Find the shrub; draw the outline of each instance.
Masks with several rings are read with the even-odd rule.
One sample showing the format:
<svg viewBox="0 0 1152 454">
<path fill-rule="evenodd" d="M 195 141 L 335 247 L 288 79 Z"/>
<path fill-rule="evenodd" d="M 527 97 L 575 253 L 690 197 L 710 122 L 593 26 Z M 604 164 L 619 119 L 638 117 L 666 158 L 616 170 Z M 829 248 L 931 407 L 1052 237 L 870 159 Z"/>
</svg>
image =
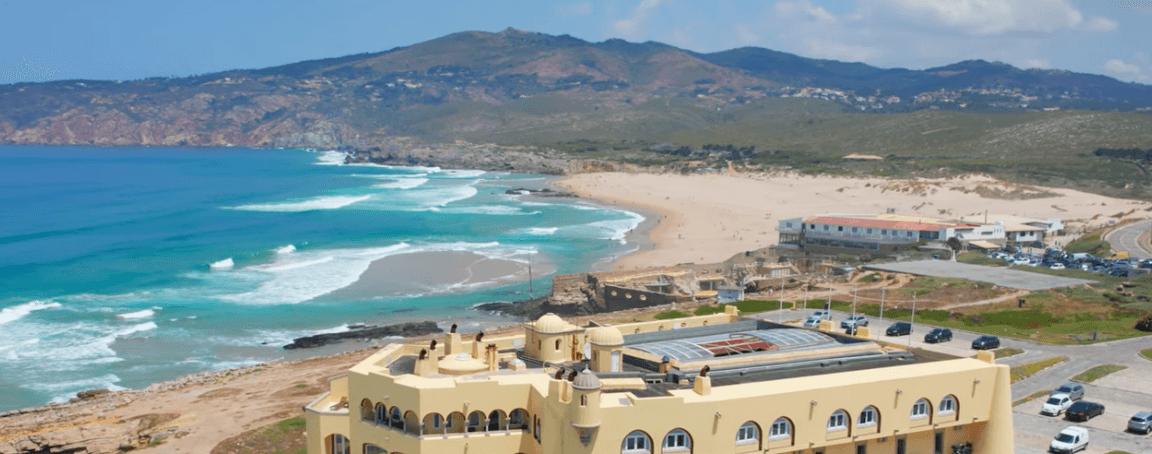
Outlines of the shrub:
<svg viewBox="0 0 1152 454">
<path fill-rule="evenodd" d="M 1134 328 L 1141 331 L 1152 332 L 1152 312 L 1149 312 L 1139 319 Z"/>
<path fill-rule="evenodd" d="M 656 314 L 654 318 L 658 320 L 662 320 L 682 318 L 689 317 L 689 314 L 676 310 L 670 310 L 672 311 L 667 311 Z"/>
</svg>

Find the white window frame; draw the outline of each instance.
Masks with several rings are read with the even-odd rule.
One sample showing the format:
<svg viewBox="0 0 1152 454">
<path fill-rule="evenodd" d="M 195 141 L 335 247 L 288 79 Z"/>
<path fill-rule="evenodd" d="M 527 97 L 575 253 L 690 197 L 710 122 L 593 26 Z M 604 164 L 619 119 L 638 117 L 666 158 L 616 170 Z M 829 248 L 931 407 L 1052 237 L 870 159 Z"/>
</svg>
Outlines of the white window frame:
<svg viewBox="0 0 1152 454">
<path fill-rule="evenodd" d="M 633 431 L 626 436 L 622 444 L 621 453 L 626 454 L 630 454 L 651 453 L 651 444 L 650 439 L 647 434 L 639 431 Z"/>
<path fill-rule="evenodd" d="M 878 422 L 878 413 L 874 406 L 870 406 L 862 410 L 857 421 L 857 427 L 874 427 Z"/>
<path fill-rule="evenodd" d="M 957 404 L 955 396 L 949 395 L 944 397 L 941 401 L 939 405 L 938 414 L 943 415 L 949 415 L 955 413 Z"/>
<path fill-rule="evenodd" d="M 662 443 L 662 448 L 663 452 L 688 452 L 691 448 L 691 439 L 686 431 L 679 429 L 674 429 L 665 436 Z"/>
<path fill-rule="evenodd" d="M 349 439 L 341 434 L 332 434 L 331 445 L 330 447 L 332 454 L 350 454 L 351 443 Z"/>
<path fill-rule="evenodd" d="M 774 421 L 770 430 L 769 440 L 778 440 L 791 438 L 792 424 L 788 419 L 781 417 Z"/>
<path fill-rule="evenodd" d="M 826 430 L 829 432 L 844 430 L 848 430 L 847 422 L 849 419 L 847 413 L 842 410 L 838 410 L 831 414 L 827 422 Z"/>
<path fill-rule="evenodd" d="M 754 423 L 750 421 L 743 424 L 738 430 L 736 436 L 736 444 L 741 445 L 758 443 L 759 439 L 759 427 Z"/>
<path fill-rule="evenodd" d="M 913 404 L 911 414 L 911 419 L 923 419 L 928 417 L 928 409 L 929 405 L 927 399 L 920 399 Z"/>
</svg>

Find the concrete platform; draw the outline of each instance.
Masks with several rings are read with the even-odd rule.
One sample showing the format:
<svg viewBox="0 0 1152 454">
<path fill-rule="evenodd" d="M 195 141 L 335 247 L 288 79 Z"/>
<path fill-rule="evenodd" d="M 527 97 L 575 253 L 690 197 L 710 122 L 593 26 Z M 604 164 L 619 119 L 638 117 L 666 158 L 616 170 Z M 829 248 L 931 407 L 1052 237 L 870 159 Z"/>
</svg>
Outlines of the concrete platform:
<svg viewBox="0 0 1152 454">
<path fill-rule="evenodd" d="M 969 264 L 944 260 L 924 260 L 918 261 L 865 265 L 864 269 L 871 270 L 950 278 L 958 278 L 994 284 L 1003 287 L 1035 291 L 1097 283 L 1092 280 L 1061 277 L 1010 269 Z"/>
</svg>

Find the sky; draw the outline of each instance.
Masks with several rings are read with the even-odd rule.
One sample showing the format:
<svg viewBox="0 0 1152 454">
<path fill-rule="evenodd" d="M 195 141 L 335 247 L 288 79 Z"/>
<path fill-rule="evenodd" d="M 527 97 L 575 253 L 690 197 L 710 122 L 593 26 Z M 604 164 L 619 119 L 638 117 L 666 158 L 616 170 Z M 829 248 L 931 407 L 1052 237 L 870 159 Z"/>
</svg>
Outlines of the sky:
<svg viewBox="0 0 1152 454">
<path fill-rule="evenodd" d="M 1005 62 L 1023 68 L 1059 69 L 1107 75 L 1125 81 L 1152 84 L 1152 0 L 611 0 L 589 1 L 551 0 L 454 1 L 332 0 L 197 0 L 0 0 L 0 84 L 67 79 L 129 80 L 150 77 L 179 77 L 235 69 L 260 68 L 305 60 L 387 50 L 466 30 L 498 31 L 510 27 L 556 35 L 567 34 L 590 41 L 620 38 L 630 41 L 659 41 L 701 53 L 754 45 L 808 57 L 862 62 L 881 67 L 928 68 L 971 59 Z"/>
</svg>

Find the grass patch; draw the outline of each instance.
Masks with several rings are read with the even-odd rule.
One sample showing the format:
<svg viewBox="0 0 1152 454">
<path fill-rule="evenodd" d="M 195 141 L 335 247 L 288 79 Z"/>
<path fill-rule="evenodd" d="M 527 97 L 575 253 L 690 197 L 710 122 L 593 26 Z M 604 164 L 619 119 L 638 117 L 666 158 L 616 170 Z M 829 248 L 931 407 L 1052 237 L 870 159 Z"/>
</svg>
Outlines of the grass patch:
<svg viewBox="0 0 1152 454">
<path fill-rule="evenodd" d="M 1092 368 L 1073 377 L 1072 380 L 1081 382 L 1090 383 L 1110 374 L 1126 369 L 1127 369 L 1127 366 L 1117 365 L 1100 365 Z"/>
<path fill-rule="evenodd" d="M 306 440 L 304 433 L 306 424 L 304 416 L 297 416 L 262 427 L 250 430 L 234 437 L 229 438 L 219 443 L 211 450 L 211 454 L 303 454 L 307 453 Z"/>
<path fill-rule="evenodd" d="M 1140 355 L 1147 359 L 1152 360 L 1152 348 L 1148 349 L 1145 349 L 1140 351 Z"/>
<path fill-rule="evenodd" d="M 1007 266 L 1006 262 L 1003 260 L 991 258 L 981 253 L 975 252 L 966 252 L 957 255 L 956 260 L 959 262 L 978 265 L 989 266 L 997 266 L 1002 267 Z"/>
<path fill-rule="evenodd" d="M 1067 357 L 1056 357 L 1012 367 L 1010 370 L 1011 382 L 1014 383 L 1030 377 L 1036 373 L 1067 360 Z"/>
<path fill-rule="evenodd" d="M 1088 253 L 1098 257 L 1110 256 L 1111 250 L 1110 244 L 1102 239 L 1102 230 L 1097 230 L 1074 240 L 1066 245 L 1065 251 L 1069 253 Z"/>
<path fill-rule="evenodd" d="M 1020 405 L 1045 396 L 1049 395 L 1050 391 L 1037 391 L 1037 392 L 1013 402 L 1013 407 Z"/>
<path fill-rule="evenodd" d="M 1111 451 L 1107 453 L 1105 454 L 1131 454 L 1131 453 L 1124 451 Z"/>
<path fill-rule="evenodd" d="M 735 306 L 743 314 L 749 314 L 763 312 L 771 310 L 778 310 L 780 307 L 780 301 L 750 300 L 746 300 L 732 303 L 728 303 L 712 306 L 701 306 L 695 309 L 694 314 L 698 316 L 703 315 L 710 315 L 724 312 L 725 308 L 730 305 Z M 791 307 L 791 303 L 787 303 L 785 307 Z"/>
<path fill-rule="evenodd" d="M 1024 353 L 1024 351 L 1020 349 L 1008 347 L 1004 347 L 993 351 L 996 358 L 1005 358 L 1016 355 Z"/>
<path fill-rule="evenodd" d="M 671 310 L 669 311 L 662 312 L 654 315 L 654 319 L 659 320 L 663 320 L 683 318 L 689 317 L 690 315 L 686 313 L 676 310 Z"/>
</svg>

